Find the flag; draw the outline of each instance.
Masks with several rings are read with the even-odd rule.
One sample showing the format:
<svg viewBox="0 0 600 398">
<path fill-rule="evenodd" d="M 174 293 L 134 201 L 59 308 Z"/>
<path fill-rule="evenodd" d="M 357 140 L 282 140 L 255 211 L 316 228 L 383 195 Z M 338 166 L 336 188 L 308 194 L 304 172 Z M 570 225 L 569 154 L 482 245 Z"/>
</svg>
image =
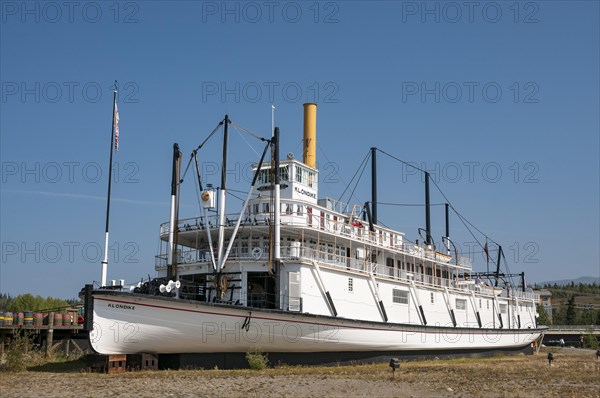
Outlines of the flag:
<svg viewBox="0 0 600 398">
<path fill-rule="evenodd" d="M 486 255 L 486 260 L 490 261 L 489 260 L 489 253 L 487 241 L 486 242 L 483 248 L 483 249 Z"/>
<path fill-rule="evenodd" d="M 119 146 L 119 114 L 117 104 L 115 100 L 114 109 L 114 129 L 115 133 L 114 140 L 114 147 L 118 152 Z"/>
</svg>

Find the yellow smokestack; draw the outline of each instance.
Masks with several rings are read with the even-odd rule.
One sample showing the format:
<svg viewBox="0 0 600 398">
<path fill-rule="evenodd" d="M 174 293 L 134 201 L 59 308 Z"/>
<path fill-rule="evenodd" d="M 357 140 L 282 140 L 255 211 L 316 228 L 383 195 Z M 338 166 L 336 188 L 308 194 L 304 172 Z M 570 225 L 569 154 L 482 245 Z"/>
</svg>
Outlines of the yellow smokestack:
<svg viewBox="0 0 600 398">
<path fill-rule="evenodd" d="M 308 167 L 316 168 L 316 114 L 317 104 L 313 103 L 304 103 L 304 128 L 303 151 L 303 161 Z"/>
</svg>

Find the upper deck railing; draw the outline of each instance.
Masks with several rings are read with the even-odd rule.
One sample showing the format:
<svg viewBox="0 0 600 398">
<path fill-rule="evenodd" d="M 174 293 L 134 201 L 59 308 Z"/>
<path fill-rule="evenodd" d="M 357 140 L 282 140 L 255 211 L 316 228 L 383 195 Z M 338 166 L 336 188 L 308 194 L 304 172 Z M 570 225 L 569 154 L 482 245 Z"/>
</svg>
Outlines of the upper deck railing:
<svg viewBox="0 0 600 398">
<path fill-rule="evenodd" d="M 375 231 L 370 231 L 367 224 L 351 216 L 347 216 L 316 206 L 312 207 L 303 203 L 281 200 L 281 226 L 305 228 L 330 234 L 366 244 L 375 246 L 419 259 L 435 262 L 470 271 L 472 267 L 471 259 L 459 256 L 458 263 L 454 257 L 405 240 L 401 232 L 375 226 Z M 264 202 L 250 206 L 247 212 L 243 216 L 241 226 L 269 226 L 271 218 Z M 218 218 L 215 214 L 207 217 L 198 217 L 179 220 L 178 225 L 179 232 L 199 230 L 218 227 Z M 234 227 L 238 219 L 240 213 L 226 214 L 225 221 L 227 227 Z M 161 224 L 160 232 L 162 238 L 169 235 L 169 221 Z"/>
<path fill-rule="evenodd" d="M 321 266 L 396 280 L 406 281 L 429 286 L 445 287 L 489 295 L 491 296 L 497 293 L 495 288 L 479 283 L 474 280 L 465 280 L 448 277 L 444 277 L 416 272 L 372 262 L 368 258 L 360 259 L 349 257 L 330 249 L 325 251 L 296 242 L 292 245 L 285 245 L 281 247 L 281 260 L 286 261 L 313 261 Z M 257 246 L 253 248 L 247 247 L 242 248 L 233 247 L 227 261 L 262 262 L 267 261 L 269 256 L 268 246 L 261 247 Z M 177 260 L 178 264 L 183 266 L 195 264 L 210 264 L 211 260 L 209 251 L 191 249 L 178 252 Z M 539 301 L 539 294 L 511 290 L 511 297 L 535 301 Z M 167 264 L 167 255 L 156 256 L 156 270 L 166 269 Z"/>
</svg>

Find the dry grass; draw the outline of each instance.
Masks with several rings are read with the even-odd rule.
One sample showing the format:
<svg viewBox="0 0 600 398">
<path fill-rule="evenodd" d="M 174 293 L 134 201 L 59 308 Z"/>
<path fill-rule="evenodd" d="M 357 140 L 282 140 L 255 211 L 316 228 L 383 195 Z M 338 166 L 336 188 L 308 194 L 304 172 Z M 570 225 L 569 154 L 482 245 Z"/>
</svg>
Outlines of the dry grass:
<svg viewBox="0 0 600 398">
<path fill-rule="evenodd" d="M 546 359 L 546 350 L 537 355 L 500 356 L 484 359 L 463 359 L 402 362 L 394 377 L 386 364 L 327 367 L 282 366 L 263 370 L 205 370 L 138 372 L 106 375 L 86 372 L 82 366 L 56 371 L 50 366 L 20 373 L 0 375 L 0 389 L 5 397 L 27 396 L 100 397 L 110 395 L 128 397 L 163 396 L 190 397 L 194 396 L 245 397 L 294 397 L 299 396 L 376 397 L 483 397 L 600 397 L 600 361 L 596 361 L 594 350 L 552 349 L 555 360 L 550 368 Z"/>
</svg>

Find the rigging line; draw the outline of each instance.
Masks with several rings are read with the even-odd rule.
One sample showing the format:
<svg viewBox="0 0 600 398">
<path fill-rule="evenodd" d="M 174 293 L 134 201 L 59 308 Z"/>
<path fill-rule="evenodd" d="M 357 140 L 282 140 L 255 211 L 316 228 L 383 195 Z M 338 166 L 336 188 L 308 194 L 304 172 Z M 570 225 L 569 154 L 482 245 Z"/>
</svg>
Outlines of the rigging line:
<svg viewBox="0 0 600 398">
<path fill-rule="evenodd" d="M 196 152 L 204 146 L 216 132 L 219 128 L 223 125 L 224 121 L 220 121 L 218 124 L 209 135 L 194 151 L 195 152 Z"/>
<path fill-rule="evenodd" d="M 345 194 L 348 189 L 356 177 L 360 169 L 365 167 L 369 157 L 370 157 L 370 152 L 369 150 L 359 165 L 355 173 L 346 187 L 340 196 L 340 197 L 337 202 L 341 202 L 341 201 Z M 362 165 L 364 164 L 365 166 Z"/>
<path fill-rule="evenodd" d="M 366 161 L 365 163 L 360 174 L 357 179 L 356 183 L 351 193 L 350 192 L 349 201 L 350 201 L 353 196 L 357 201 L 361 202 L 360 201 L 360 200 L 354 196 L 354 193 L 357 187 L 358 187 L 358 183 L 360 182 L 360 178 L 361 179 L 365 169 L 366 169 L 367 163 Z M 370 152 L 369 155 L 370 157 Z"/>
<path fill-rule="evenodd" d="M 239 129 L 238 130 L 237 125 L 233 124 L 233 127 L 237 129 L 236 130 L 242 139 L 252 150 L 259 158 L 260 155 L 250 144 L 246 139 L 241 133 Z"/>
<path fill-rule="evenodd" d="M 238 190 L 234 189 L 228 188 L 227 192 L 234 192 L 239 193 L 246 194 L 249 192 L 247 191 Z M 259 193 L 258 193 L 253 194 L 257 197 L 260 195 L 260 191 Z"/>
<path fill-rule="evenodd" d="M 235 122 L 231 121 L 230 121 L 233 126 L 248 134 L 257 139 L 264 142 L 269 140 L 258 135 L 236 124 Z"/>
<path fill-rule="evenodd" d="M 409 163 L 398 158 L 384 151 L 379 148 L 376 148 L 376 150 L 406 165 L 424 173 L 426 172 L 426 171 L 413 164 Z"/>
<path fill-rule="evenodd" d="M 456 211 L 456 209 L 450 204 L 449 204 L 453 211 L 458 215 L 459 219 L 463 224 L 466 228 L 470 234 L 483 250 L 484 246 L 481 243 L 473 233 L 469 227 L 465 222 L 463 219 L 462 215 Z"/>
<path fill-rule="evenodd" d="M 454 207 L 434 179 L 430 179 L 434 184 L 438 190 L 446 200 L 447 202 L 463 222 L 463 225 L 465 222 L 470 225 L 482 235 L 492 242 L 498 244 L 498 243 L 491 238 L 480 230 L 460 214 Z M 424 173 L 427 172 L 426 171 L 416 166 L 394 156 L 384 151 L 379 148 L 375 148 L 380 152 L 406 165 Z M 482 244 L 476 239 L 480 245 Z M 469 232 L 473 235 L 470 229 Z"/>
<path fill-rule="evenodd" d="M 505 256 L 504 257 L 504 253 L 502 253 L 502 258 L 508 274 L 511 275 L 513 274 L 511 273 Z M 511 285 L 514 286 L 515 286 L 514 281 L 512 276 L 509 276 Z"/>
<path fill-rule="evenodd" d="M 399 206 L 419 206 L 421 207 L 426 205 L 424 204 L 406 204 L 400 203 L 382 202 L 377 202 L 374 204 L 380 205 Z M 444 203 L 439 203 L 435 204 L 430 204 L 430 206 L 442 206 L 446 204 Z M 374 203 L 371 201 L 369 201 L 369 203 Z"/>
<path fill-rule="evenodd" d="M 180 184 L 183 183 L 185 177 L 191 164 L 194 155 L 192 153 L 189 160 L 185 170 L 178 183 Z"/>
<path fill-rule="evenodd" d="M 201 197 L 200 190 L 198 180 L 195 178 L 194 177 L 195 188 L 195 192 L 197 196 L 199 209 L 199 213 L 198 213 L 201 218 L 202 215 L 201 201 Z"/>
<path fill-rule="evenodd" d="M 493 243 L 499 246 L 500 244 L 484 233 L 478 228 L 474 225 L 461 214 L 458 211 L 451 202 L 434 179 L 430 179 L 430 180 L 438 190 L 443 197 L 449 205 L 458 216 L 465 225 L 471 234 L 477 241 L 479 245 L 483 248 L 483 246 L 474 236 L 472 232 L 465 223 L 467 223 L 488 240 Z"/>
<path fill-rule="evenodd" d="M 328 163 L 336 165 L 335 164 L 337 163 L 335 163 L 330 160 L 325 152 L 319 144 L 317 144 L 317 150 L 324 156 Z M 337 169 L 335 170 L 334 171 L 334 175 L 337 175 L 340 179 L 343 184 L 347 186 L 348 186 L 348 184 L 344 179 Z"/>
<path fill-rule="evenodd" d="M 228 190 L 227 194 L 243 202 L 245 199 L 242 198 L 232 193 Z"/>
<path fill-rule="evenodd" d="M 183 182 L 186 175 L 191 164 L 194 154 L 198 152 L 198 150 L 202 148 L 206 143 L 216 132 L 223 123 L 222 121 L 217 124 L 217 125 L 204 141 L 194 150 L 193 150 L 185 170 L 182 177 L 181 177 L 179 182 L 180 184 Z"/>
</svg>

